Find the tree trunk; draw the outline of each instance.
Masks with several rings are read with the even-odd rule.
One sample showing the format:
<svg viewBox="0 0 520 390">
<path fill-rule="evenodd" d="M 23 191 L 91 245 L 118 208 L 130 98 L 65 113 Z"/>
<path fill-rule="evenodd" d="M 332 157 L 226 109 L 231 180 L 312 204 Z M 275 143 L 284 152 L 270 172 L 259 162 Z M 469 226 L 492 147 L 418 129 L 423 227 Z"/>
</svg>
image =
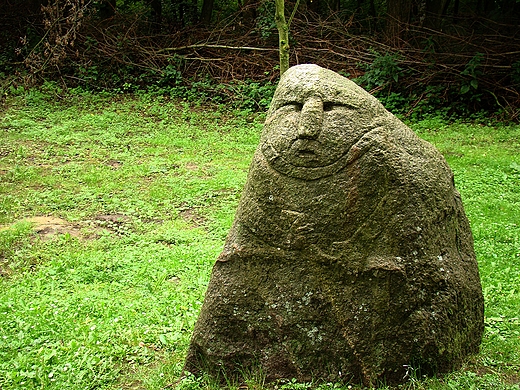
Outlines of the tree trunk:
<svg viewBox="0 0 520 390">
<path fill-rule="evenodd" d="M 377 17 L 377 13 L 375 5 L 374 0 L 369 0 L 369 8 L 370 16 L 375 17 L 373 18 Z"/>
<path fill-rule="evenodd" d="M 460 3 L 459 0 L 455 0 L 454 4 L 453 15 L 454 18 L 457 18 L 459 13 L 459 7 Z"/>
<path fill-rule="evenodd" d="M 152 0 L 150 1 L 151 9 L 151 20 L 154 26 L 154 28 L 158 28 L 160 26 L 162 19 L 162 4 L 161 0 Z"/>
<path fill-rule="evenodd" d="M 280 71 L 281 76 L 289 67 L 289 28 L 285 18 L 284 9 L 284 0 L 275 0 L 276 11 L 275 12 L 275 20 L 276 24 L 279 34 L 279 49 Z"/>
<path fill-rule="evenodd" d="M 425 26 L 434 29 L 440 29 L 442 22 L 442 18 L 447 15 L 447 12 L 451 2 L 451 0 L 445 0 L 441 1 L 437 0 L 430 0 L 426 2 L 426 15 Z"/>
<path fill-rule="evenodd" d="M 442 17 L 446 16 L 447 14 L 448 9 L 451 2 L 451 0 L 445 0 L 442 7 L 442 11 L 441 13 Z"/>
<path fill-rule="evenodd" d="M 202 6 L 201 15 L 200 20 L 203 25 L 209 25 L 211 21 L 212 12 L 213 10 L 214 0 L 204 0 Z"/>
<path fill-rule="evenodd" d="M 401 32 L 401 25 L 409 21 L 411 6 L 411 1 L 409 0 L 404 1 L 396 0 L 387 0 L 387 7 L 386 31 L 390 39 L 400 38 Z"/>
</svg>

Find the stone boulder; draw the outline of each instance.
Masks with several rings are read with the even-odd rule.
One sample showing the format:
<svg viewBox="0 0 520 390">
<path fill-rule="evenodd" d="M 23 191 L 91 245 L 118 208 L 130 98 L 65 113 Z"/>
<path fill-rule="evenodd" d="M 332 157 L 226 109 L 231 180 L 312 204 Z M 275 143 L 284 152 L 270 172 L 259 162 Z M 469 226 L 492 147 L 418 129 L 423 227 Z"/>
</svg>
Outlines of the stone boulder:
<svg viewBox="0 0 520 390">
<path fill-rule="evenodd" d="M 458 368 L 467 356 L 478 351 L 483 332 L 483 297 L 470 227 L 450 169 L 442 155 L 389 112 L 373 97 L 348 79 L 315 65 L 300 65 L 290 69 L 282 77 L 269 110 L 260 144 L 255 153 L 234 222 L 223 249 L 214 266 L 203 306 L 194 330 L 185 365 L 186 370 L 195 374 L 203 372 L 215 377 L 241 380 L 254 372 L 261 373 L 267 381 L 295 378 L 299 381 L 361 382 L 367 385 L 404 382 L 414 370 L 422 375 L 446 372 Z"/>
</svg>

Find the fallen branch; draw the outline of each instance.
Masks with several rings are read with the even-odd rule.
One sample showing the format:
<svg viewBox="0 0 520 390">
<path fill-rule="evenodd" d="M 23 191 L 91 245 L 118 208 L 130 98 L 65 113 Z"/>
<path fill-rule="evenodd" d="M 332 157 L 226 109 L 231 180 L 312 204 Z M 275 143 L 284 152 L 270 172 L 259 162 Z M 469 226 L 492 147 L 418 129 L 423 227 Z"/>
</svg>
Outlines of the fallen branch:
<svg viewBox="0 0 520 390">
<path fill-rule="evenodd" d="M 189 49 L 206 48 L 219 49 L 242 50 L 266 51 L 277 51 L 277 48 L 263 48 L 259 47 L 241 46 L 233 46 L 213 44 L 196 44 L 192 45 L 188 45 L 179 47 L 169 48 L 163 48 L 156 51 L 156 53 L 170 52 L 175 51 L 180 51 Z"/>
</svg>

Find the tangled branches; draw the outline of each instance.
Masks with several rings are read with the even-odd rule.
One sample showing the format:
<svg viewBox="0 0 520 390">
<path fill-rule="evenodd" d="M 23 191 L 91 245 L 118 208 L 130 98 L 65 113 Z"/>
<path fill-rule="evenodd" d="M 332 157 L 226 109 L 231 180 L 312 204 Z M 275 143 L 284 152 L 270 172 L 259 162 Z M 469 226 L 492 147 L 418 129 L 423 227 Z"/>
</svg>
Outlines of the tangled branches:
<svg viewBox="0 0 520 390">
<path fill-rule="evenodd" d="M 72 59 L 79 56 L 79 51 L 74 47 L 86 15 L 86 11 L 88 7 L 84 0 L 55 0 L 45 5 L 41 5 L 41 12 L 43 16 L 43 24 L 45 33 L 39 42 L 24 59 L 24 64 L 28 68 L 30 77 L 45 77 L 46 74 L 60 73 L 63 66 Z"/>
<path fill-rule="evenodd" d="M 512 26 L 500 25 L 488 20 L 459 17 L 458 21 L 442 31 L 411 24 L 401 24 L 399 37 L 388 38 L 378 28 L 367 34 L 367 24 L 378 26 L 379 20 L 355 21 L 335 12 L 325 20 L 308 12 L 296 14 L 291 27 L 291 64 L 315 63 L 358 79 L 361 84 L 382 99 L 407 98 L 411 109 L 419 109 L 423 106 L 463 105 L 474 111 L 482 109 L 507 111 L 510 118 L 518 118 L 520 111 L 520 32 Z M 86 0 L 55 0 L 43 8 L 45 35 L 24 60 L 30 75 L 58 79 L 68 86 L 80 84 L 95 88 L 145 88 L 151 85 L 186 85 L 210 79 L 215 83 L 227 83 L 251 81 L 258 83 L 274 83 L 278 77 L 278 46 L 276 28 L 268 24 L 263 25 L 253 18 L 244 18 L 243 10 L 212 29 L 196 25 L 177 29 L 163 26 L 158 31 L 143 14 L 119 15 L 103 22 L 88 16 Z"/>
</svg>

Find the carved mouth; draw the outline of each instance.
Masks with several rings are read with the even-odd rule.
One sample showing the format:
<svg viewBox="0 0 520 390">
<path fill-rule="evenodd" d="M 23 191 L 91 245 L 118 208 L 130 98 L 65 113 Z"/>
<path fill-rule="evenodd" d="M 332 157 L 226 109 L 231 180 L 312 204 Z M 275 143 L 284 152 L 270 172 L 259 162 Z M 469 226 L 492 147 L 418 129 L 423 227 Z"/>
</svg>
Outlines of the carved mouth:
<svg viewBox="0 0 520 390">
<path fill-rule="evenodd" d="M 316 158 L 316 154 L 313 150 L 305 149 L 303 150 L 298 150 L 297 154 L 299 158 L 303 158 L 307 159 L 312 158 Z"/>
<path fill-rule="evenodd" d="M 294 156 L 300 159 L 309 160 L 314 160 L 319 158 L 316 148 L 319 146 L 316 141 L 310 140 L 299 139 L 294 142 L 292 149 Z"/>
</svg>

